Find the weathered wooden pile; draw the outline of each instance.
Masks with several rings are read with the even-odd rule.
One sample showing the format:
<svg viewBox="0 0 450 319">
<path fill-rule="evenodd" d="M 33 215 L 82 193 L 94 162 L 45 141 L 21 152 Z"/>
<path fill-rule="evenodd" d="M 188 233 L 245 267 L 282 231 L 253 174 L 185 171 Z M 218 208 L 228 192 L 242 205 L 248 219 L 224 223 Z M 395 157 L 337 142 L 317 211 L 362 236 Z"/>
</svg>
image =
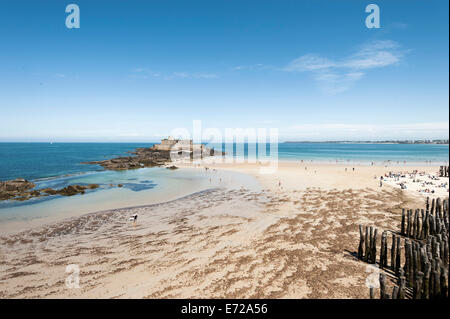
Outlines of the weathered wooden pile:
<svg viewBox="0 0 450 319">
<path fill-rule="evenodd" d="M 404 299 L 410 297 L 414 299 L 425 299 L 448 298 L 449 245 L 449 204 L 448 199 L 442 201 L 438 199 L 430 201 L 428 197 L 425 209 L 403 210 L 402 214 L 401 229 L 399 233 L 392 232 L 390 244 L 390 249 L 388 249 L 388 232 L 384 230 L 381 236 L 381 242 L 378 260 L 379 267 L 396 278 L 397 283 L 394 287 L 392 294 L 386 293 L 386 273 L 380 272 L 380 299 Z M 365 230 L 361 224 L 359 228 L 360 236 L 360 241 L 358 249 L 358 258 L 372 264 L 377 264 L 377 241 L 378 229 L 366 225 Z M 372 287 L 369 294 L 373 298 L 374 292 Z"/>
<path fill-rule="evenodd" d="M 449 177 L 449 166 L 440 166 L 439 172 L 439 176 L 442 177 Z"/>
</svg>

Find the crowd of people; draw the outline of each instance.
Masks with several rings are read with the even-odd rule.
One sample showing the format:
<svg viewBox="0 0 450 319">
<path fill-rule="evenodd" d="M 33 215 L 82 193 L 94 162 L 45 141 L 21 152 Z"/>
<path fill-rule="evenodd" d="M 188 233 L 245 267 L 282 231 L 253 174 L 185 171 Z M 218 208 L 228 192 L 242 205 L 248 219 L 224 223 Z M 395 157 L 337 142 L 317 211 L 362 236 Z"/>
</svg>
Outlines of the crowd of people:
<svg viewBox="0 0 450 319">
<path fill-rule="evenodd" d="M 380 188 L 383 184 L 383 182 L 392 181 L 402 189 L 408 189 L 409 182 L 414 184 L 418 183 L 419 187 L 413 187 L 420 193 L 433 194 L 437 191 L 435 189 L 444 188 L 448 194 L 449 190 L 449 184 L 448 179 L 444 180 L 437 175 L 430 174 L 425 172 L 419 172 L 418 170 L 414 170 L 411 172 L 393 172 L 391 171 L 383 176 L 380 176 Z"/>
</svg>

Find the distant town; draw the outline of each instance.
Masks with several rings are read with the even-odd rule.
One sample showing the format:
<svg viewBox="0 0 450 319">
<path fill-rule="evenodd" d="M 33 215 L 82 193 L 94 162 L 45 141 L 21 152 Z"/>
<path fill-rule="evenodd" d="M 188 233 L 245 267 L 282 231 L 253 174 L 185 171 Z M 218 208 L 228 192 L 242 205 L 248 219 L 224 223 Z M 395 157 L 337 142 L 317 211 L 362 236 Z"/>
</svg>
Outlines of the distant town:
<svg viewBox="0 0 450 319">
<path fill-rule="evenodd" d="M 377 144 L 449 144 L 449 140 L 447 139 L 440 139 L 436 140 L 396 140 L 374 141 L 286 141 L 283 143 L 356 143 Z"/>
</svg>

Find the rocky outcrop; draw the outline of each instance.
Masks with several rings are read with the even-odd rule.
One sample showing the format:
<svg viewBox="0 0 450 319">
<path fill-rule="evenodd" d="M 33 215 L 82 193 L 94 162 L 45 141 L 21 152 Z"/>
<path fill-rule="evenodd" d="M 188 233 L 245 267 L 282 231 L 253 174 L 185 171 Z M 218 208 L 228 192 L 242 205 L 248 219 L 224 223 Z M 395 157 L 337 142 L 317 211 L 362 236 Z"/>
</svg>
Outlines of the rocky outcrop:
<svg viewBox="0 0 450 319">
<path fill-rule="evenodd" d="M 81 164 L 95 164 L 99 165 L 108 170 L 122 170 L 135 169 L 139 168 L 146 167 L 162 166 L 171 161 L 170 156 L 170 151 L 155 150 L 148 148 L 139 148 L 130 153 L 135 155 L 133 156 L 119 157 L 107 160 L 99 161 L 84 162 Z"/>
<path fill-rule="evenodd" d="M 51 188 L 48 188 L 40 190 L 41 192 L 42 193 L 50 195 L 54 195 L 71 196 L 79 194 L 84 194 L 86 189 L 95 189 L 99 187 L 99 185 L 97 184 L 91 184 L 87 186 L 81 185 L 70 185 L 66 187 L 59 190 L 55 190 Z"/>
<path fill-rule="evenodd" d="M 31 189 L 35 187 L 35 184 L 24 179 L 17 179 L 8 181 L 1 182 L 0 180 L 0 200 L 5 200 L 9 199 L 26 194 Z"/>
<path fill-rule="evenodd" d="M 129 153 L 135 155 L 133 156 L 118 157 L 113 159 L 98 161 L 84 162 L 81 164 L 97 164 L 108 170 L 121 170 L 136 169 L 146 167 L 163 166 L 171 162 L 171 150 L 164 150 L 154 146 L 150 148 L 138 148 L 134 151 Z M 204 157 L 210 156 L 225 155 L 225 153 L 223 152 L 214 151 L 214 149 L 202 148 L 201 156 Z M 178 153 L 178 156 L 186 156 L 192 159 L 192 152 L 172 151 L 174 153 Z M 176 169 L 173 165 L 169 169 Z M 194 144 L 195 147 L 201 144 Z"/>
<path fill-rule="evenodd" d="M 99 184 L 79 185 L 70 185 L 61 189 L 57 190 L 50 188 L 43 189 L 37 190 L 33 190 L 35 184 L 26 180 L 22 179 L 17 179 L 9 181 L 0 182 L 0 200 L 15 200 L 22 201 L 37 197 L 53 195 L 71 196 L 79 194 L 84 194 L 87 189 L 95 189 L 99 187 Z"/>
</svg>

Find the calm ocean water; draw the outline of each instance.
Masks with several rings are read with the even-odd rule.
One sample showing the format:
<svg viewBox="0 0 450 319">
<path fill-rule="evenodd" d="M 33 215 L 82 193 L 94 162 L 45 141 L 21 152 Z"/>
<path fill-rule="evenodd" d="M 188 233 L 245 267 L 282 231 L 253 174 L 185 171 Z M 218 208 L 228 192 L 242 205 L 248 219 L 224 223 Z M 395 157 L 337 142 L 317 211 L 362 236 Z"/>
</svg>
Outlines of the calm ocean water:
<svg viewBox="0 0 450 319">
<path fill-rule="evenodd" d="M 139 147 L 150 147 L 154 143 L 22 143 L 0 143 L 0 180 L 7 180 L 17 178 L 24 178 L 32 180 L 99 171 L 104 170 L 96 165 L 85 165 L 80 162 L 108 159 L 117 156 L 122 156 Z M 280 160 L 287 160 L 344 161 L 376 162 L 380 163 L 385 161 L 415 163 L 423 164 L 427 161 L 431 161 L 437 164 L 449 162 L 449 145 L 393 144 L 347 144 L 325 143 L 280 143 L 278 147 L 278 155 Z M 245 156 L 248 149 L 245 147 Z"/>
<path fill-rule="evenodd" d="M 220 176 L 218 171 L 213 174 L 201 170 L 189 169 L 169 170 L 159 167 L 125 171 L 106 171 L 98 165 L 85 165 L 80 162 L 100 160 L 124 155 L 138 147 L 151 147 L 151 143 L 0 143 L 0 180 L 8 180 L 16 178 L 24 178 L 34 181 L 37 189 L 50 187 L 59 189 L 71 184 L 86 184 L 95 183 L 101 186 L 97 189 L 87 191 L 86 195 L 66 197 L 58 195 L 35 198 L 23 202 L 17 201 L 0 201 L 0 232 L 12 229 L 11 225 L 25 221 L 26 226 L 30 222 L 53 220 L 53 218 L 76 216 L 85 213 L 108 209 L 141 205 L 169 200 L 195 192 L 223 185 L 228 175 Z M 375 161 L 379 166 L 389 160 L 395 165 L 396 161 L 409 164 L 417 163 L 424 165 L 426 161 L 432 161 L 433 165 L 449 162 L 449 145 L 348 144 L 304 143 L 300 144 L 282 143 L 278 147 L 278 156 L 280 160 L 312 160 L 316 162 L 340 162 L 365 163 Z M 248 150 L 244 144 L 244 155 L 237 153 L 235 144 L 235 157 L 246 157 Z M 121 189 L 110 185 L 122 183 Z M 223 150 L 228 151 L 224 146 Z"/>
</svg>

